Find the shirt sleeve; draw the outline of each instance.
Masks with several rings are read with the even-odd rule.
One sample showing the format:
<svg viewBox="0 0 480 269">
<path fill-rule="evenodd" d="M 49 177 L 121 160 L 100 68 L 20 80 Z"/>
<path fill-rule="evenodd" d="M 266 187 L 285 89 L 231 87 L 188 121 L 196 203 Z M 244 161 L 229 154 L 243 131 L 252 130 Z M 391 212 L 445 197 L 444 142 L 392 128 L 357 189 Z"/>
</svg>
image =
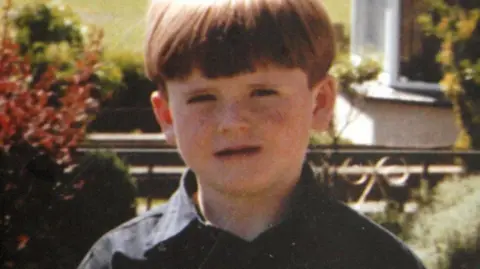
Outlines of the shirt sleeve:
<svg viewBox="0 0 480 269">
<path fill-rule="evenodd" d="M 87 253 L 77 268 L 78 269 L 112 269 L 111 265 L 112 255 L 113 255 L 112 250 L 111 244 L 110 244 L 108 239 L 107 234 L 98 240 Z"/>
</svg>

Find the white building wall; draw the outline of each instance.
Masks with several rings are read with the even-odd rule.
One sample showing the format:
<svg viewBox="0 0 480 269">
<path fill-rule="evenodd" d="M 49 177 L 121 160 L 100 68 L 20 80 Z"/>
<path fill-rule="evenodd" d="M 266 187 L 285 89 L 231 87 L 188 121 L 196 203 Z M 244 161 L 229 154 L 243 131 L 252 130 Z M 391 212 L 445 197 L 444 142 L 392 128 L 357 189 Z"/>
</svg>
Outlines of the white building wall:
<svg viewBox="0 0 480 269">
<path fill-rule="evenodd" d="M 453 111 L 449 108 L 396 103 L 379 102 L 371 101 L 365 107 L 364 112 L 372 116 L 376 124 L 374 130 L 375 136 L 374 140 L 378 145 L 409 147 L 433 147 L 453 145 L 458 134 L 459 130 L 455 123 Z"/>
<path fill-rule="evenodd" d="M 374 123 L 372 118 L 368 115 L 364 113 L 356 107 L 351 105 L 350 101 L 343 96 L 339 94 L 336 101 L 335 109 L 335 113 L 334 117 L 336 130 L 340 137 L 348 139 L 352 141 L 356 144 L 361 144 L 370 145 L 374 144 Z M 361 106 L 363 104 L 357 104 Z"/>
<path fill-rule="evenodd" d="M 343 96 L 338 96 L 336 104 L 336 111 L 335 119 L 337 123 L 337 130 L 340 131 L 349 121 L 347 119 L 348 111 L 354 111 L 350 120 L 351 121 L 343 131 L 341 136 L 349 139 L 356 144 L 369 145 L 374 145 L 398 147 L 435 147 L 452 145 L 457 137 L 459 130 L 455 123 L 453 112 L 450 108 L 421 105 L 397 103 L 373 100 L 365 100 L 364 104 L 359 104 L 359 108 L 352 108 L 349 101 Z"/>
</svg>

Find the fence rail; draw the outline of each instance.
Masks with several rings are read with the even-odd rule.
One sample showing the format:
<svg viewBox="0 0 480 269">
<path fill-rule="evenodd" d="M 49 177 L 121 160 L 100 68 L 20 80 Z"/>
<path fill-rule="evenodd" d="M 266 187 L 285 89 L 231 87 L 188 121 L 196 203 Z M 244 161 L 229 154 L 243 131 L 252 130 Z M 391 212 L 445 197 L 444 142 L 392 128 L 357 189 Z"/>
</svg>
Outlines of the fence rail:
<svg viewBox="0 0 480 269">
<path fill-rule="evenodd" d="M 480 151 L 455 151 L 443 149 L 399 149 L 377 148 L 342 148 L 312 147 L 307 152 L 306 159 L 311 163 L 318 174 L 322 176 L 336 197 L 347 202 L 363 203 L 369 200 L 375 200 L 394 199 L 405 205 L 411 198 L 411 190 L 419 187 L 422 181 L 427 181 L 430 188 L 447 175 L 461 175 L 467 172 L 461 165 L 454 164 L 454 157 L 473 158 L 480 158 Z M 149 208 L 153 198 L 166 198 L 178 187 L 178 180 L 186 168 L 184 163 L 177 150 L 165 143 L 164 135 L 96 134 L 89 136 L 87 141 L 78 150 L 79 155 L 98 150 L 108 150 L 114 152 L 130 166 L 129 170 L 132 175 L 137 178 L 139 195 L 147 198 L 147 208 Z"/>
<path fill-rule="evenodd" d="M 382 167 L 368 166 L 356 166 L 328 167 L 328 174 L 339 174 L 347 176 L 352 175 L 377 174 L 384 175 L 394 175 L 417 174 L 425 173 L 434 175 L 437 174 L 462 174 L 465 172 L 462 166 L 456 165 L 431 165 L 426 168 L 420 165 L 414 165 L 404 166 L 393 165 Z M 180 166 L 150 166 L 131 166 L 129 170 L 134 176 L 141 177 L 147 175 L 150 173 L 157 174 L 163 174 L 180 175 L 186 171 L 186 167 Z M 324 170 L 320 167 L 314 167 L 315 172 L 321 172 Z"/>
</svg>

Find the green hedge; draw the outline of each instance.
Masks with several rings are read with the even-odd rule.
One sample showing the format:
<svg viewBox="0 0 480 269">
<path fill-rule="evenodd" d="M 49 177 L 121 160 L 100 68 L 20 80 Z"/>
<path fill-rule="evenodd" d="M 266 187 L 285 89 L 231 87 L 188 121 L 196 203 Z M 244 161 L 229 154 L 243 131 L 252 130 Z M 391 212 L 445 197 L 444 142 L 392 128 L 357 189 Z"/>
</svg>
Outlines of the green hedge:
<svg viewBox="0 0 480 269">
<path fill-rule="evenodd" d="M 143 56 L 127 51 L 117 50 L 115 51 L 107 51 L 105 57 L 108 62 L 112 62 L 120 69 L 122 76 L 121 82 L 112 93 L 112 96 L 102 104 L 102 108 L 95 119 L 90 125 L 87 131 L 94 132 L 131 132 L 135 130 L 139 130 L 143 132 L 160 132 L 160 129 L 154 117 L 150 103 L 150 95 L 155 88 L 154 84 L 146 78 L 143 66 Z"/>
<path fill-rule="evenodd" d="M 15 41 L 19 46 L 21 55 L 29 58 L 33 76 L 32 85 L 40 79 L 40 75 L 46 72 L 47 68 L 52 66 L 56 67 L 55 77 L 60 80 L 71 76 L 79 67 L 89 61 L 86 57 L 86 51 L 94 50 L 99 53 L 94 72 L 88 81 L 94 84 L 98 97 L 106 97 L 119 88 L 123 77 L 120 69 L 116 66 L 115 62 L 109 61 L 103 56 L 101 31 L 92 26 L 83 23 L 76 12 L 60 2 L 50 1 L 52 2 L 38 2 L 30 3 L 17 7 L 12 14 L 10 23 Z"/>
<path fill-rule="evenodd" d="M 136 201 L 137 193 L 136 183 L 129 173 L 127 167 L 120 158 L 113 153 L 104 151 L 99 151 L 88 154 L 81 159 L 79 163 L 69 175 L 69 183 L 63 185 L 58 188 L 67 199 L 56 211 L 58 217 L 62 223 L 56 232 L 60 234 L 59 249 L 64 249 L 64 256 L 58 258 L 64 258 L 64 262 L 76 266 L 94 243 L 99 238 L 105 233 L 119 225 L 136 216 Z M 65 268 L 75 268 L 70 266 Z"/>
</svg>

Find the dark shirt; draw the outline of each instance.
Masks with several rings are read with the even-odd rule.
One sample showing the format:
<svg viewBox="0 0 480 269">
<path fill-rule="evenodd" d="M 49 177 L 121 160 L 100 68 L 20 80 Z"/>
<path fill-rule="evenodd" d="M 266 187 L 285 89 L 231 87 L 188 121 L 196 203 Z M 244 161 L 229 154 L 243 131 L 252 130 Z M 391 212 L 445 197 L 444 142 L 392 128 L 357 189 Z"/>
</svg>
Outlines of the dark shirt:
<svg viewBox="0 0 480 269">
<path fill-rule="evenodd" d="M 252 241 L 246 241 L 228 232 L 205 224 L 191 198 L 196 189 L 196 180 L 192 171 L 186 172 L 181 181 L 179 188 L 166 203 L 139 216 L 107 233 L 95 243 L 78 268 L 83 269 L 180 269 L 233 268 L 263 269 L 270 268 L 354 269 L 424 268 L 420 261 L 406 246 L 393 235 L 346 205 L 331 198 L 316 178 L 310 166 L 306 163 L 303 168 L 301 178 L 294 191 L 292 201 L 292 210 L 283 222 L 265 231 Z"/>
</svg>

